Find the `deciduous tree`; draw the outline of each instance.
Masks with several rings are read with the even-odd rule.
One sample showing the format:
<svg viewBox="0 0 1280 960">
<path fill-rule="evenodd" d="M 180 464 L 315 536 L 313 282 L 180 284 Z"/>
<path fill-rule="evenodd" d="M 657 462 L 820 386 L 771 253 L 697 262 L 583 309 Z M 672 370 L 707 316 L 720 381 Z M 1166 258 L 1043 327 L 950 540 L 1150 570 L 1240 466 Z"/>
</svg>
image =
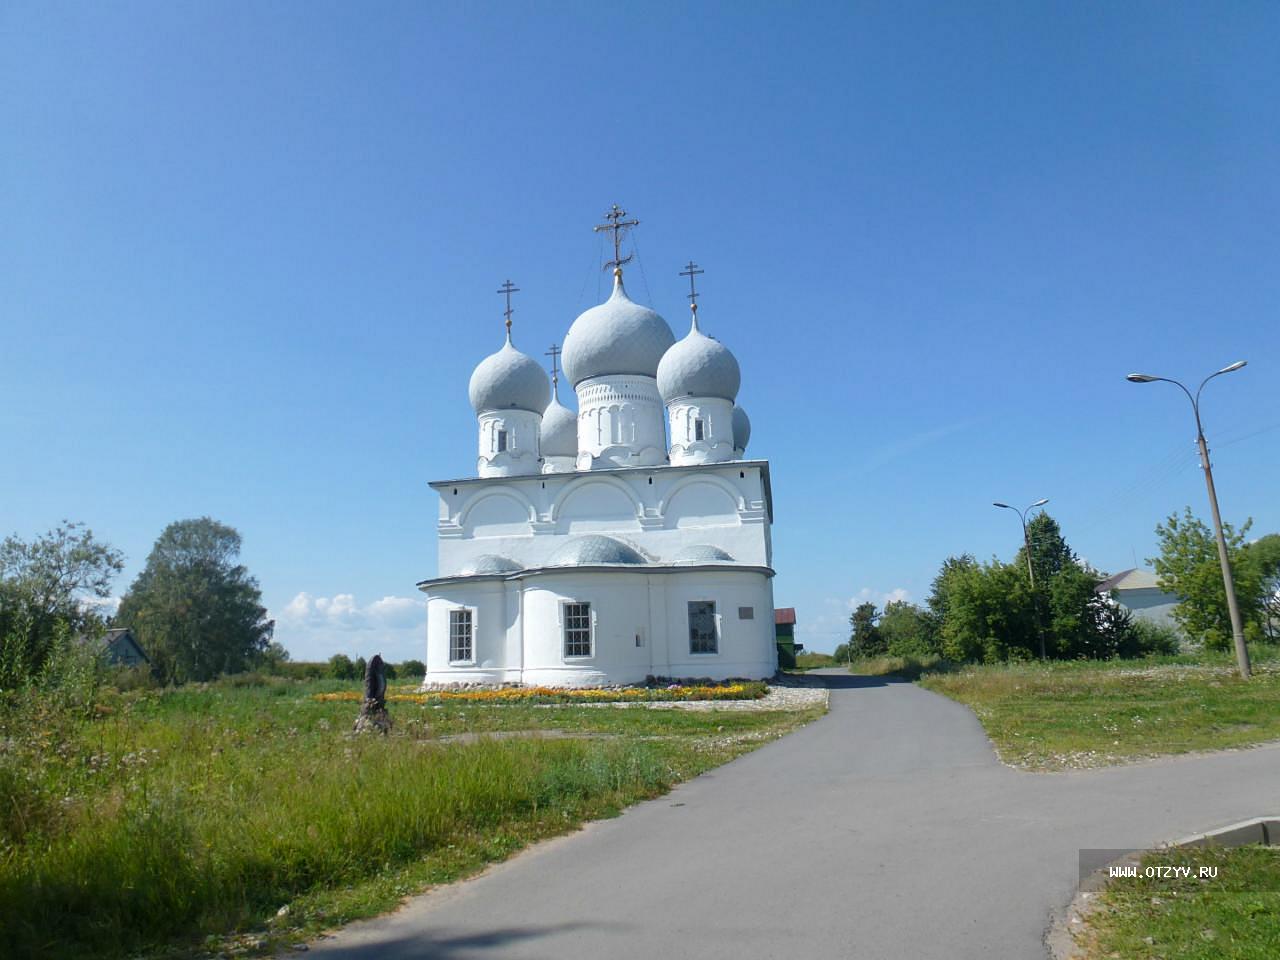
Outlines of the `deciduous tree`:
<svg viewBox="0 0 1280 960">
<path fill-rule="evenodd" d="M 119 624 L 132 628 L 161 678 L 169 682 L 209 679 L 219 674 L 245 671 L 269 648 L 274 624 L 267 617 L 257 582 L 238 561 L 242 540 L 237 530 L 206 517 L 173 522 L 160 534 L 143 570 L 123 598 L 116 619 Z"/>
</svg>

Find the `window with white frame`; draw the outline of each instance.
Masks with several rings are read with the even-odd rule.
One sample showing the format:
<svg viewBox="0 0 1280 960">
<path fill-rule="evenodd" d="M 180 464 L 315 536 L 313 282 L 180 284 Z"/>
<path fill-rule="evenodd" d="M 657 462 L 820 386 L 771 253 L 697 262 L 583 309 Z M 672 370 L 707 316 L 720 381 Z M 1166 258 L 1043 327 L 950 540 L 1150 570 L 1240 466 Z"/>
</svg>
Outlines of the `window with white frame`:
<svg viewBox="0 0 1280 960">
<path fill-rule="evenodd" d="M 718 654 L 718 641 L 716 627 L 716 607 L 713 601 L 688 601 L 688 610 L 690 649 L 690 654 Z"/>
<path fill-rule="evenodd" d="M 502 452 L 508 450 L 508 432 L 504 429 L 498 429 L 496 436 L 497 451 Z"/>
<path fill-rule="evenodd" d="M 473 610 L 465 608 L 458 608 L 449 611 L 449 659 L 451 663 L 469 663 L 474 661 L 473 649 Z"/>
<path fill-rule="evenodd" d="M 590 657 L 592 653 L 591 630 L 591 613 L 590 604 L 585 602 L 565 602 L 562 609 L 563 628 L 564 657 Z"/>
</svg>

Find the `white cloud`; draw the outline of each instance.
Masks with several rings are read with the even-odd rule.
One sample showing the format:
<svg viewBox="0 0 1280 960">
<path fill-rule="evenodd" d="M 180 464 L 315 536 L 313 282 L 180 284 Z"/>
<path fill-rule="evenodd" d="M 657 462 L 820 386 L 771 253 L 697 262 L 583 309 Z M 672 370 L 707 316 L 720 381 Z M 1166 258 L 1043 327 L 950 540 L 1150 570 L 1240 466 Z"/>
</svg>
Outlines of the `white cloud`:
<svg viewBox="0 0 1280 960">
<path fill-rule="evenodd" d="M 283 644 L 295 660 L 321 660 L 339 652 L 369 656 L 379 652 L 388 660 L 425 659 L 425 600 L 407 597 L 387 596 L 363 605 L 351 593 L 340 593 L 330 597 L 316 596 L 304 591 L 298 593 L 276 614 L 275 639 Z"/>
<path fill-rule="evenodd" d="M 103 597 L 90 596 L 80 598 L 79 602 L 83 610 L 92 611 L 104 617 L 111 617 L 115 615 L 121 602 L 121 597 Z"/>
<path fill-rule="evenodd" d="M 881 592 L 869 587 L 864 587 L 857 594 L 846 601 L 846 605 L 851 612 L 859 605 L 866 602 L 873 602 L 881 611 L 889 602 L 911 601 L 911 594 L 907 589 L 899 587 L 886 592 Z"/>
</svg>

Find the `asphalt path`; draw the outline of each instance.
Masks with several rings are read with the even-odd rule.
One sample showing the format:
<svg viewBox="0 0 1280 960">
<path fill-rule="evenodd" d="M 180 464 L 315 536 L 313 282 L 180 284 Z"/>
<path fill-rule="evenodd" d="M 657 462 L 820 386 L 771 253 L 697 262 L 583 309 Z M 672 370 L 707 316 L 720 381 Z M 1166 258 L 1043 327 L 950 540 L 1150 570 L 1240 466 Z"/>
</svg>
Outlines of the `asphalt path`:
<svg viewBox="0 0 1280 960">
<path fill-rule="evenodd" d="M 820 960 L 827 958 L 984 958 L 1045 958 L 1043 938 L 1052 911 L 1064 909 L 1076 890 L 1080 848 L 1139 849 L 1256 816 L 1280 814 L 1280 745 L 1095 770 L 1049 774 L 1022 773 L 999 764 L 979 723 L 969 709 L 906 682 L 828 672 L 817 681 L 831 687 L 831 712 L 813 724 L 611 819 L 531 849 L 475 878 L 416 897 L 392 915 L 350 925 L 310 949 L 328 960 L 539 960 L 693 958 Z"/>
</svg>

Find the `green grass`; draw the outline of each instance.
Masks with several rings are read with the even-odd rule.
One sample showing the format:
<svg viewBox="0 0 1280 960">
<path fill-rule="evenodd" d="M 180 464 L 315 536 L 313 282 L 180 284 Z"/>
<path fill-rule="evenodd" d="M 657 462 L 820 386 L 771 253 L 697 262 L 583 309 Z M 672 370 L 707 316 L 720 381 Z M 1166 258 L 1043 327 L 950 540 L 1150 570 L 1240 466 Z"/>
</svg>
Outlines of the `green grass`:
<svg viewBox="0 0 1280 960">
<path fill-rule="evenodd" d="M 1028 769 L 1051 770 L 1105 765 L 1156 756 L 1246 746 L 1280 738 L 1280 665 L 1272 649 L 1257 650 L 1254 678 L 1244 682 L 1226 656 L 1174 657 L 1143 660 L 955 667 L 941 662 L 917 672 L 921 685 L 971 706 L 1004 761 Z"/>
<path fill-rule="evenodd" d="M 579 706 L 391 704 L 396 731 L 389 737 L 348 737 L 356 705 L 314 700 L 313 693 L 352 687 L 334 682 L 271 681 L 261 685 L 222 684 L 164 692 L 141 692 L 109 698 L 100 717 L 83 723 L 27 703 L 0 713 L 0 956 L 13 957 L 189 956 L 239 945 L 274 947 L 352 919 L 385 911 L 409 893 L 471 873 L 541 838 L 571 830 L 586 820 L 610 815 L 813 719 L 817 712 L 703 712 Z M 442 738 L 489 732 L 556 731 L 555 738 Z"/>
<path fill-rule="evenodd" d="M 1230 849 L 1217 848 L 1181 849 L 1153 852 L 1142 858 L 1139 872 L 1150 866 L 1191 866 L 1193 878 L 1122 878 L 1110 880 L 1095 907 L 1086 915 L 1085 928 L 1077 937 L 1090 960 L 1118 957 L 1127 960 L 1224 960 L 1273 960 L 1280 952 L 1280 848 L 1247 846 Z M 1217 879 L 1199 879 L 1200 867 L 1217 868 Z"/>
<path fill-rule="evenodd" d="M 791 672 L 802 672 L 815 669 L 840 666 L 831 654 L 806 652 L 796 655 L 796 667 Z"/>
</svg>

